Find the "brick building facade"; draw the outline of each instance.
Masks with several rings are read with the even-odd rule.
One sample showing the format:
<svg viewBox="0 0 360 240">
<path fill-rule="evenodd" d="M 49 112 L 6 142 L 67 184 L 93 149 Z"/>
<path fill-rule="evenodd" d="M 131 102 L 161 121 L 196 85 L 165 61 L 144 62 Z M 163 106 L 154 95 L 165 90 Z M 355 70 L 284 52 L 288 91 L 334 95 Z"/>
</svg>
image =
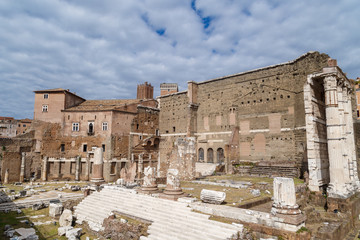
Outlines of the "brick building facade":
<svg viewBox="0 0 360 240">
<path fill-rule="evenodd" d="M 303 91 L 309 86 L 308 77 L 313 74 L 331 71 L 346 84 L 350 82 L 337 66 L 333 66 L 328 55 L 315 52 L 309 52 L 292 61 L 246 72 L 201 82 L 188 82 L 188 90 L 164 96 L 159 97 L 160 109 L 160 173 L 165 175 L 166 169 L 176 167 L 184 170 L 182 178 L 193 178 L 195 164 L 191 161 L 213 163 L 226 163 L 228 171 L 238 168 L 246 168 L 249 174 L 271 176 L 280 175 L 301 177 L 304 171 L 308 171 L 315 181 L 314 186 L 318 187 L 329 183 L 329 165 L 326 133 L 327 129 L 325 124 L 327 120 L 324 108 L 309 104 L 313 110 L 320 109 L 317 115 L 312 117 L 318 119 L 316 129 L 324 133 L 315 134 L 319 140 L 314 140 L 311 136 L 313 130 L 307 127 L 314 124 L 306 121 L 311 117 L 306 114 L 308 103 Z M 189 152 L 193 151 L 192 160 L 181 160 L 175 143 L 180 139 L 191 142 L 196 142 Z M 320 80 L 311 86 L 313 102 L 320 106 L 324 106 L 324 83 Z M 320 165 L 316 162 L 328 162 Z"/>
</svg>

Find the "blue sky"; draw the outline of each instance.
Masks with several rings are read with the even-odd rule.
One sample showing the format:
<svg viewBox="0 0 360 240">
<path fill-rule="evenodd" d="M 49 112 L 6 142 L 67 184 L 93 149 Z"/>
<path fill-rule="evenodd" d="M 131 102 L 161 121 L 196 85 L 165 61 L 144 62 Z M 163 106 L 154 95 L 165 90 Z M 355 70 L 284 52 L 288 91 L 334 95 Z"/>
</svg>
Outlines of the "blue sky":
<svg viewBox="0 0 360 240">
<path fill-rule="evenodd" d="M 165 82 L 174 82 L 179 84 L 180 90 L 185 90 L 187 81 L 201 81 L 292 60 L 309 51 L 317 51 L 325 53 L 338 60 L 339 66 L 347 73 L 349 78 L 359 77 L 360 55 L 360 4 L 358 0 L 302 0 L 271 0 L 267 1 L 247 0 L 110 0 L 99 1 L 31 0 L 25 1 L 1 0 L 0 8 L 0 116 L 12 116 L 16 118 L 33 118 L 34 90 L 64 87 L 87 99 L 136 98 L 136 85 L 148 81 L 155 87 L 155 96 L 159 95 L 159 84 Z"/>
</svg>

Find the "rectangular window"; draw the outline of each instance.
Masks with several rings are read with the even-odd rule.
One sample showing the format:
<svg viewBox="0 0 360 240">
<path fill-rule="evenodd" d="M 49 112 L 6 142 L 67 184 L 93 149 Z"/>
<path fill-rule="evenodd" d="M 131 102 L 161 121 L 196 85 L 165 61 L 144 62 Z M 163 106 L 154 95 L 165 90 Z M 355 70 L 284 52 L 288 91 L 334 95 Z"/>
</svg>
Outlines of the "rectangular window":
<svg viewBox="0 0 360 240">
<path fill-rule="evenodd" d="M 83 152 L 87 152 L 87 144 L 84 144 L 83 147 Z"/>
<path fill-rule="evenodd" d="M 155 131 L 155 135 L 157 136 L 161 135 L 159 133 L 159 129 L 156 129 Z"/>
<path fill-rule="evenodd" d="M 61 144 L 60 150 L 62 151 L 60 152 L 64 152 L 65 150 L 65 144 Z"/>
<path fill-rule="evenodd" d="M 44 99 L 48 99 L 48 94 L 44 94 L 43 97 Z"/>
<path fill-rule="evenodd" d="M 25 123 L 23 126 L 24 127 L 26 127 Z"/>
<path fill-rule="evenodd" d="M 105 144 L 102 144 L 102 149 L 104 153 L 105 151 Z"/>
<path fill-rule="evenodd" d="M 174 126 L 173 128 L 173 132 L 176 132 L 176 128 Z"/>
<path fill-rule="evenodd" d="M 102 129 L 103 131 L 107 131 L 108 129 L 108 123 L 107 122 L 103 122 L 102 125 Z"/>
<path fill-rule="evenodd" d="M 72 131 L 79 131 L 79 123 L 73 123 L 72 126 Z"/>
<path fill-rule="evenodd" d="M 42 108 L 42 112 L 48 112 L 48 105 L 43 105 Z"/>
</svg>

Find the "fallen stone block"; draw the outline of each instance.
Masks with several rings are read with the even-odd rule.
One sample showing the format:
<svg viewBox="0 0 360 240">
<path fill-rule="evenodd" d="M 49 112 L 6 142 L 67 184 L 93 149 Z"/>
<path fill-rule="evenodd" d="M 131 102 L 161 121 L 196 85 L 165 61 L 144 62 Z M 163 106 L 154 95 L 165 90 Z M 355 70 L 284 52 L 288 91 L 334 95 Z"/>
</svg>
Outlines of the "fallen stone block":
<svg viewBox="0 0 360 240">
<path fill-rule="evenodd" d="M 74 228 L 72 229 L 71 229 L 67 231 L 65 236 L 69 239 L 77 239 L 81 236 L 82 230 L 82 228 Z"/>
<path fill-rule="evenodd" d="M 66 233 L 68 231 L 74 228 L 70 226 L 66 226 L 64 227 L 59 227 L 58 230 L 58 235 L 60 236 L 64 236 Z"/>
<path fill-rule="evenodd" d="M 59 225 L 62 227 L 68 226 L 72 226 L 73 219 L 73 215 L 71 211 L 72 210 L 66 209 L 65 209 L 61 215 L 59 221 Z"/>
<path fill-rule="evenodd" d="M 251 191 L 250 189 L 251 194 L 256 197 L 261 195 L 261 193 L 259 189 L 252 189 Z"/>
<path fill-rule="evenodd" d="M 50 203 L 49 208 L 49 216 L 51 217 L 55 217 L 53 218 L 60 216 L 62 212 L 63 208 L 63 207 L 62 203 Z"/>
<path fill-rule="evenodd" d="M 215 204 L 220 204 L 224 201 L 226 197 L 226 193 L 218 191 L 204 189 L 201 191 L 200 198 L 203 202 L 205 202 Z"/>
</svg>

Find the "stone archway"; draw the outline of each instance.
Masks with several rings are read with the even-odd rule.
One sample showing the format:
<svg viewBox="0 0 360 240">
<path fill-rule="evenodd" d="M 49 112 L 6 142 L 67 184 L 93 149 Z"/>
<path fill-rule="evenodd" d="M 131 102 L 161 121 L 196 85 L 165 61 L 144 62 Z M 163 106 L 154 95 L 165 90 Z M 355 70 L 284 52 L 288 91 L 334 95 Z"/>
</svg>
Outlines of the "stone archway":
<svg viewBox="0 0 360 240">
<path fill-rule="evenodd" d="M 213 150 L 212 148 L 208 148 L 207 153 L 207 162 L 210 163 L 214 163 Z"/>
<path fill-rule="evenodd" d="M 218 148 L 217 151 L 217 163 L 218 163 L 222 164 L 224 161 L 224 152 L 223 148 Z"/>
<path fill-rule="evenodd" d="M 204 149 L 203 148 L 199 148 L 198 151 L 198 162 L 204 162 Z"/>
</svg>

